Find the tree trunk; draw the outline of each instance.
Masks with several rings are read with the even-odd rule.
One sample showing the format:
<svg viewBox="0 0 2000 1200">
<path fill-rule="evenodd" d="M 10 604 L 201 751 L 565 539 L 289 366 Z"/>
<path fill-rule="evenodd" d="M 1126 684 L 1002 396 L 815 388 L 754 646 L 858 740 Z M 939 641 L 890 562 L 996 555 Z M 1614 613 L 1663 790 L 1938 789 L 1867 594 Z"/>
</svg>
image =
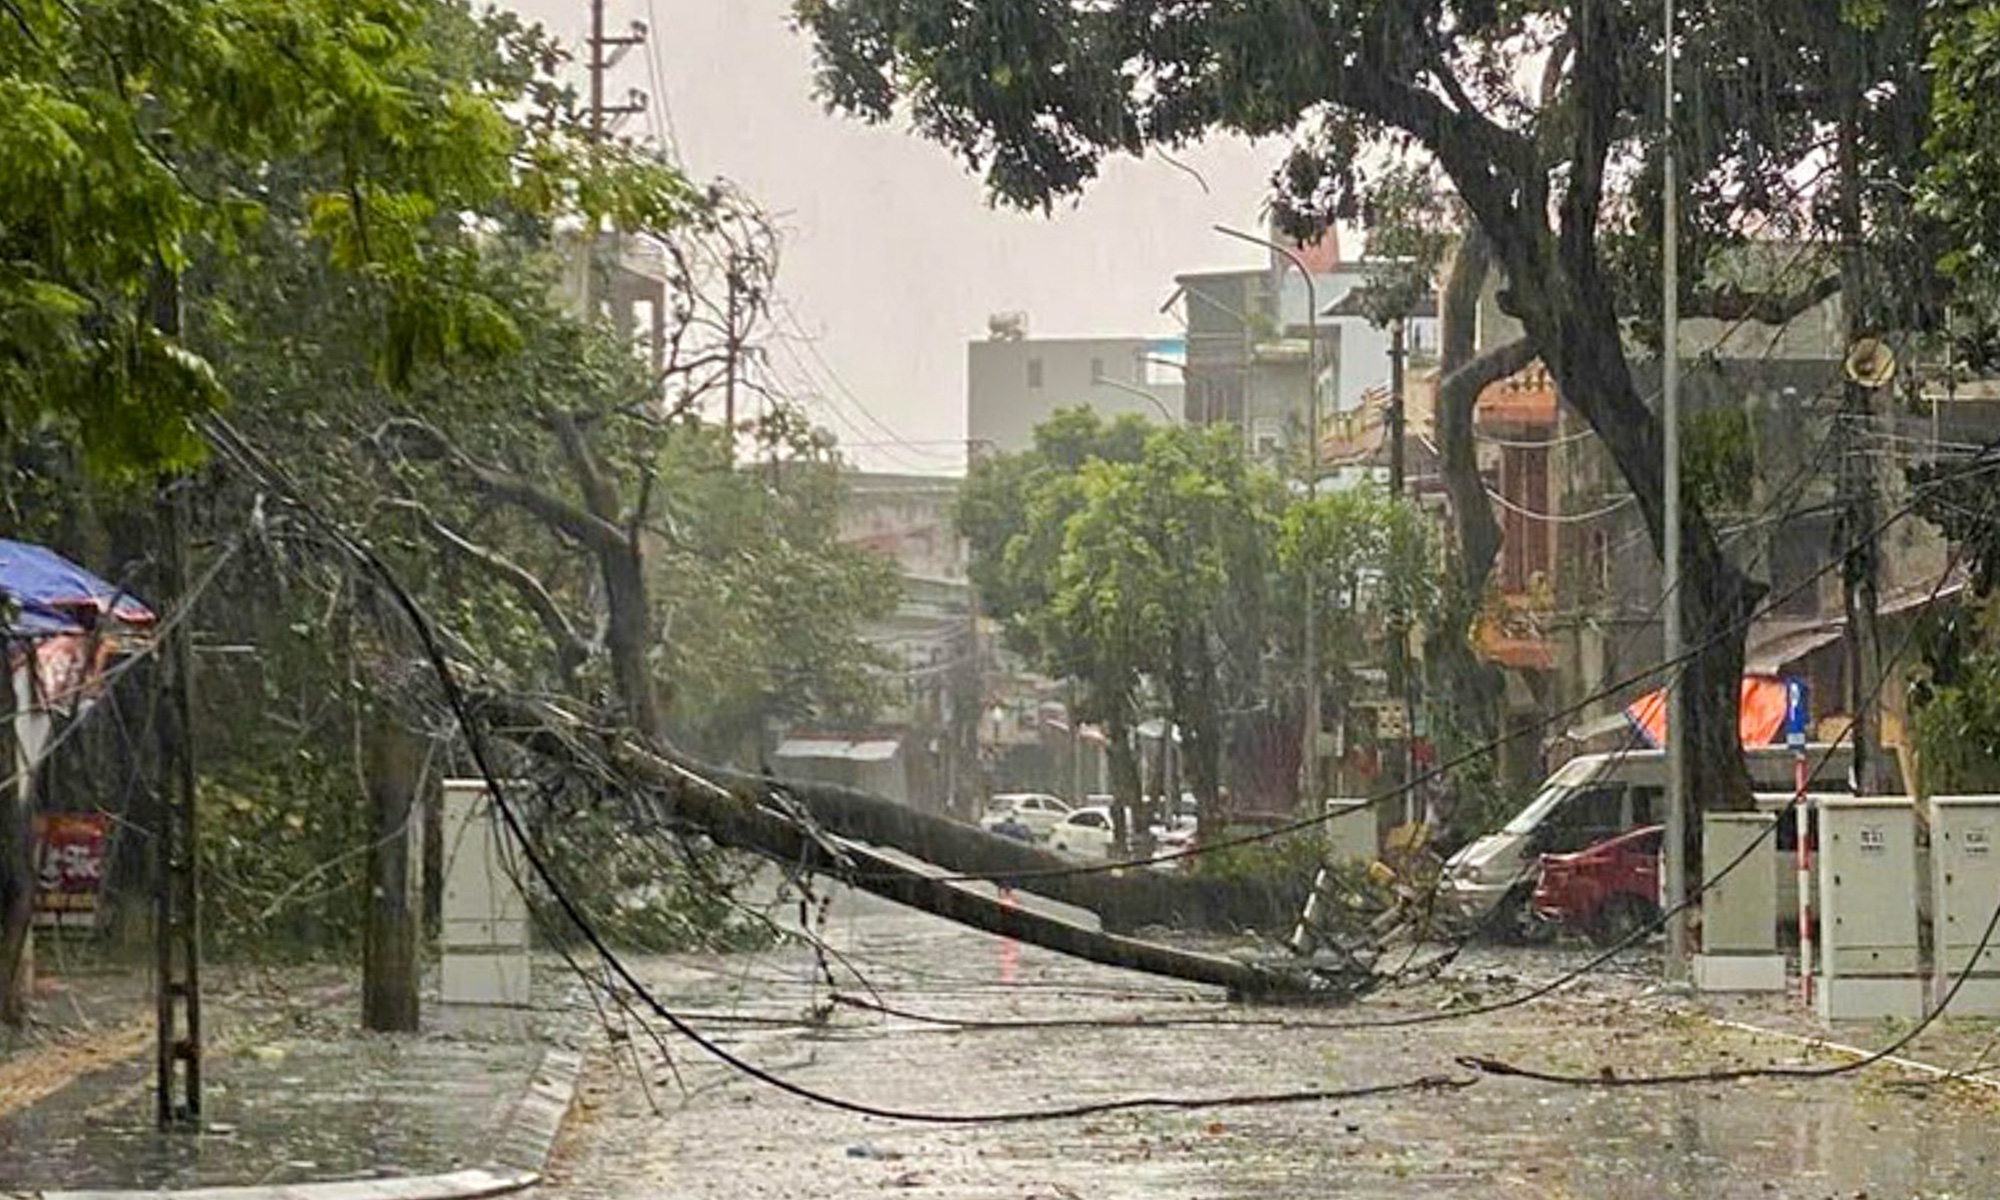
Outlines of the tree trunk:
<svg viewBox="0 0 2000 1200">
<path fill-rule="evenodd" d="M 1440 303 L 1441 341 L 1436 416 L 1441 470 L 1453 523 L 1453 540 L 1444 610 L 1448 617 L 1428 635 L 1425 654 L 1442 699 L 1439 728 L 1469 745 L 1489 744 L 1500 736 L 1504 678 L 1499 667 L 1479 657 L 1473 642 L 1503 538 L 1478 466 L 1475 430 L 1477 402 L 1486 387 L 1523 369 L 1533 359 L 1533 343 L 1527 339 L 1478 351 L 1477 342 L 1478 306 L 1491 265 L 1491 243 L 1475 226 L 1460 242 Z"/>
<path fill-rule="evenodd" d="M 1113 853 L 1116 858 L 1128 857 L 1135 842 L 1135 815 L 1139 809 L 1143 786 L 1138 755 L 1133 743 L 1128 716 L 1115 710 L 1106 721 L 1107 749 L 1112 797 Z"/>
<path fill-rule="evenodd" d="M 414 1032 L 419 1028 L 419 934 L 422 924 L 420 875 L 422 864 L 423 805 L 417 795 L 422 782 L 424 742 L 385 711 L 369 713 L 366 751 L 370 841 L 363 972 L 363 1025 L 369 1031 Z"/>
<path fill-rule="evenodd" d="M 1683 570 L 1679 597 L 1690 656 L 1685 668 L 1687 736 L 1681 743 L 1691 804 L 1695 811 L 1746 810 L 1752 802 L 1750 781 L 1742 759 L 1738 728 L 1739 694 L 1748 621 L 1759 599 L 1760 588 L 1729 561 L 1699 504 L 1682 505 Z M 1631 488 L 1659 553 L 1665 539 L 1663 436 L 1660 423 L 1639 398 L 1625 359 L 1612 299 L 1594 273 L 1574 282 L 1576 302 L 1547 310 L 1522 319 L 1539 345 L 1560 393 L 1596 432 Z M 1699 870 L 1699 820 L 1689 821 L 1690 869 Z"/>
<path fill-rule="evenodd" d="M 0 789 L 0 1023 L 18 1027 L 25 1022 L 27 1006 L 27 945 L 32 928 L 34 883 L 30 789 L 26 778 L 14 778 L 21 769 L 15 722 L 16 697 L 13 670 L 7 653 L 12 641 L 0 638 L 0 668 L 4 668 L 5 680 L 0 682 L 0 778 L 7 781 Z M 0 619 L 8 602 L 4 595 L 0 595 Z"/>
<path fill-rule="evenodd" d="M 1477 401 L 1485 383 L 1461 374 L 1477 354 L 1477 308 L 1490 267 L 1491 255 L 1489 240 L 1475 228 L 1467 233 L 1458 246 L 1440 302 L 1441 339 L 1435 417 L 1441 463 L 1455 533 L 1454 580 L 1459 591 L 1471 597 L 1482 597 L 1501 544 L 1501 533 L 1478 469 L 1474 431 Z"/>
<path fill-rule="evenodd" d="M 635 536 L 632 543 L 615 551 L 599 551 L 602 577 L 605 585 L 608 614 L 606 645 L 612 661 L 614 679 L 630 724 L 658 745 L 666 745 L 665 722 L 649 661 L 652 648 L 651 619 L 643 570 L 643 561 Z"/>
</svg>

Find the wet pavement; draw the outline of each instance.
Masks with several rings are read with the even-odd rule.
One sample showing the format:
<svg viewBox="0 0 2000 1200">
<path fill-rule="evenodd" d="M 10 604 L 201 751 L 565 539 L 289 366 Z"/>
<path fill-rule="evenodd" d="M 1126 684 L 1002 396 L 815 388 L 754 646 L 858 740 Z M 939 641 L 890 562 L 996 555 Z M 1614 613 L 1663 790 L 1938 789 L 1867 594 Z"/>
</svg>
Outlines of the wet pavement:
<svg viewBox="0 0 2000 1200">
<path fill-rule="evenodd" d="M 1656 1088 L 1583 1088 L 1488 1077 L 1463 1090 L 1273 1107 L 1112 1114 L 1036 1125 L 938 1126 L 861 1117 L 786 1095 L 725 1068 L 684 1041 L 670 1039 L 671 1064 L 642 1037 L 597 1058 L 549 1174 L 548 1195 L 564 1199 L 911 1196 L 1059 1200 L 1107 1197 L 1749 1197 L 1928 1198 L 2000 1196 L 2000 1101 L 1967 1082 L 1906 1087 L 1907 1072 L 1885 1067 L 1832 1080 L 1713 1083 Z M 1480 952 L 1443 979 L 1336 1011 L 1231 1007 L 1217 994 L 1019 948 L 863 897 L 843 896 L 834 905 L 830 940 L 885 1004 L 925 1015 L 990 1020 L 1173 1018 L 1254 1022 L 1229 1027 L 956 1029 L 835 1005 L 823 1026 L 795 1023 L 829 998 L 810 951 L 798 947 L 742 956 L 648 960 L 641 968 L 653 986 L 730 1051 L 797 1084 L 854 1101 L 939 1114 L 1045 1107 L 1142 1095 L 1195 1096 L 1378 1084 L 1435 1074 L 1467 1076 L 1456 1056 L 1473 1053 L 1581 1075 L 1843 1061 L 1799 1042 L 1721 1029 L 1651 990 L 1651 964 L 1624 965 L 1537 1004 L 1412 1029 L 1290 1029 L 1274 1022 L 1377 1020 L 1499 999 L 1586 957 L 1576 950 Z M 1995 1041 L 1994 1026 L 1955 1021 L 1933 1048 L 1974 1050 Z M 1875 1046 L 1893 1030 L 1842 1029 L 1839 1041 Z M 865 996 L 865 987 L 836 965 L 843 991 Z"/>
<path fill-rule="evenodd" d="M 231 979 L 223 972 L 207 990 L 203 1134 L 161 1133 L 155 1128 L 152 1029 L 142 984 L 117 975 L 76 982 L 72 990 L 95 997 L 129 993 L 128 1008 L 100 1011 L 87 1028 L 72 1027 L 0 1062 L 0 1071 L 34 1079 L 0 1106 L 0 1193 L 62 1188 L 161 1188 L 300 1183 L 437 1174 L 506 1159 L 508 1148 L 496 1142 L 552 1045 L 576 1046 L 589 1024 L 556 1001 L 572 995 L 567 981 L 552 969 L 535 1009 L 478 1009 L 427 1004 L 420 1035 L 378 1035 L 359 1032 L 359 1000 L 351 979 L 325 970 L 296 970 Z M 80 1073 L 51 1087 L 49 1062 L 66 1059 Z M 59 995 L 44 1006 L 54 1017 L 63 1013 Z"/>
</svg>

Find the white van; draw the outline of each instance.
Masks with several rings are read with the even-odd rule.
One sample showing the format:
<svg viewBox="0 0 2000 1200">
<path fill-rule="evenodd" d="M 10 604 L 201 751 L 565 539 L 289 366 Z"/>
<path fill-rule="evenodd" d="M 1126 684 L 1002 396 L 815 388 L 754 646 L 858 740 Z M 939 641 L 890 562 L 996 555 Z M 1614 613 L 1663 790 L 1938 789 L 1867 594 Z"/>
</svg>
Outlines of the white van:
<svg viewBox="0 0 2000 1200">
<path fill-rule="evenodd" d="M 1665 820 L 1666 761 L 1662 749 L 1637 749 L 1576 757 L 1547 779 L 1530 803 L 1499 830 L 1476 839 L 1447 860 L 1440 885 L 1439 904 L 1445 916 L 1459 920 L 1482 919 L 1504 902 L 1518 909 L 1522 929 L 1528 927 L 1527 903 L 1541 854 L 1575 852 L 1633 829 Z M 1795 754 L 1785 746 L 1746 748 L 1744 755 L 1755 792 L 1789 795 L 1795 787 Z M 1849 747 L 1818 744 L 1806 748 L 1811 790 L 1847 792 L 1852 758 Z"/>
</svg>

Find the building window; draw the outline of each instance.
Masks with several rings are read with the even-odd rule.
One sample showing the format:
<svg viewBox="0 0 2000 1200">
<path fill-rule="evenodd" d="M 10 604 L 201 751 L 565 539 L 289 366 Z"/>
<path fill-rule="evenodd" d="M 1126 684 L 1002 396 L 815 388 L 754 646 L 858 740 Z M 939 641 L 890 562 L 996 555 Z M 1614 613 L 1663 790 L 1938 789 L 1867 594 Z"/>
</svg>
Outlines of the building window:
<svg viewBox="0 0 2000 1200">
<path fill-rule="evenodd" d="M 1042 359 L 1030 358 L 1027 362 L 1027 386 L 1031 389 L 1041 389 L 1044 383 Z"/>
</svg>

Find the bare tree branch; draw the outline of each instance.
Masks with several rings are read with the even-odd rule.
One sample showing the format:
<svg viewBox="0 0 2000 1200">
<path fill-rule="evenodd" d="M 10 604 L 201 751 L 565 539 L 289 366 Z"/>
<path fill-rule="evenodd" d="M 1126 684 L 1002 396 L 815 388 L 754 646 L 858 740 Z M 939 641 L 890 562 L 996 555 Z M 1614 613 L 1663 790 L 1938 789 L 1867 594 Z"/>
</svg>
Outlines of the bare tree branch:
<svg viewBox="0 0 2000 1200">
<path fill-rule="evenodd" d="M 1683 315 L 1702 316 L 1729 321 L 1750 321 L 1772 326 L 1783 326 L 1842 291 L 1842 278 L 1836 273 L 1819 278 L 1798 292 L 1783 293 L 1740 288 L 1734 285 L 1724 285 L 1698 291 L 1683 305 Z"/>
<path fill-rule="evenodd" d="M 378 442 L 397 437 L 419 443 L 433 457 L 445 459 L 483 491 L 527 511 L 571 539 L 595 551 L 622 549 L 625 535 L 618 525 L 583 509 L 516 474 L 472 458 L 436 426 L 416 418 L 402 417 L 385 422 L 375 435 Z"/>
<path fill-rule="evenodd" d="M 399 497 L 383 501 L 384 506 L 409 513 L 432 540 L 477 565 L 516 591 L 536 615 L 554 644 L 559 673 L 567 680 L 594 652 L 590 641 L 583 637 L 536 575 L 499 552 L 475 542 L 445 524 L 429 508 L 414 499 Z"/>
</svg>

